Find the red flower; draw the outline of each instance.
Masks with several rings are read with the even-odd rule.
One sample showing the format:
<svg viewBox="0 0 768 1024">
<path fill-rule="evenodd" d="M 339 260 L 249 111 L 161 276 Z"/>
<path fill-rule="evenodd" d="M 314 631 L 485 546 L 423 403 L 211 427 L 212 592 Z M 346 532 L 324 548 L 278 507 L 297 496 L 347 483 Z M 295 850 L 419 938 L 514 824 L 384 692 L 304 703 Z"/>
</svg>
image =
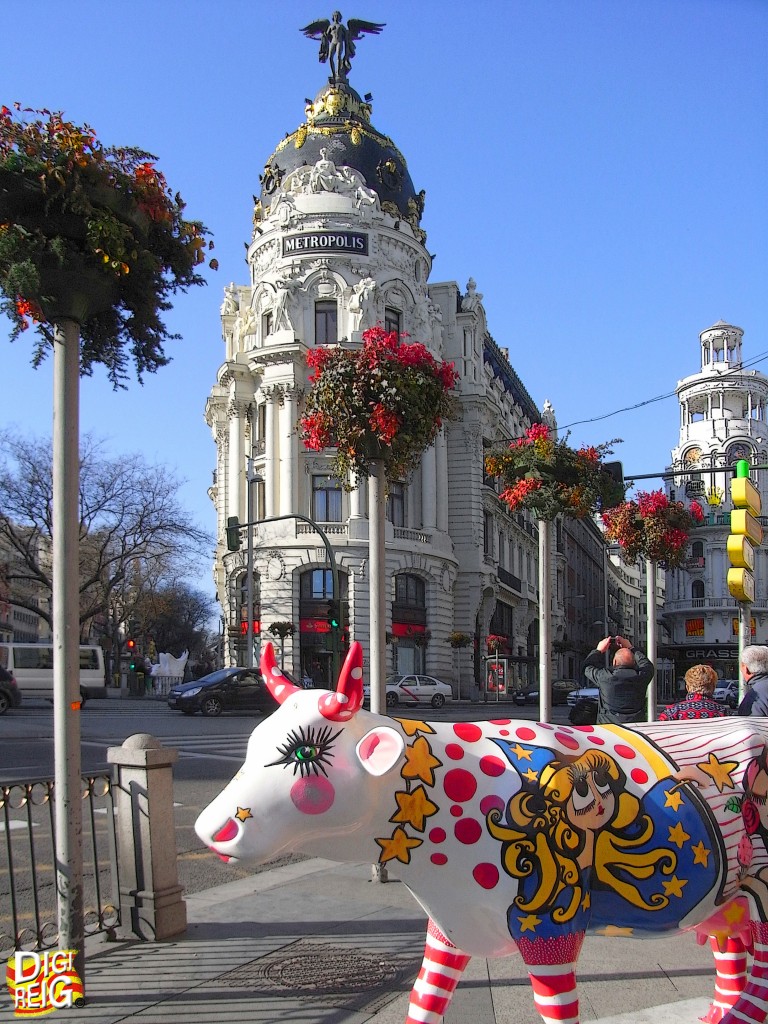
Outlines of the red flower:
<svg viewBox="0 0 768 1024">
<path fill-rule="evenodd" d="M 751 799 L 745 798 L 742 803 L 741 812 L 747 834 L 752 835 L 756 833 L 760 825 L 760 817 L 758 808 Z"/>
</svg>

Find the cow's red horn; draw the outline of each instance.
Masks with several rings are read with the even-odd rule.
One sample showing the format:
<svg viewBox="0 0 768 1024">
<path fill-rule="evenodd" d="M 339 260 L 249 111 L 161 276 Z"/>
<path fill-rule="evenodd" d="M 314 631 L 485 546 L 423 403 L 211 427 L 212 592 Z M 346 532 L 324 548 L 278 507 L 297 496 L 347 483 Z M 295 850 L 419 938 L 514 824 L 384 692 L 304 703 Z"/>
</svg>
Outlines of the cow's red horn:
<svg viewBox="0 0 768 1024">
<path fill-rule="evenodd" d="M 351 719 L 361 706 L 363 701 L 363 684 L 362 680 L 363 670 L 363 655 L 362 648 L 359 642 L 353 642 L 350 648 L 342 668 L 339 678 L 336 692 L 322 697 L 320 701 L 319 709 L 322 715 L 330 720 L 343 721 Z"/>
<path fill-rule="evenodd" d="M 282 672 L 276 661 L 273 645 L 268 642 L 263 645 L 261 660 L 261 670 L 268 688 L 275 699 L 281 704 L 292 694 L 299 692 L 300 688 L 292 684 Z"/>
</svg>

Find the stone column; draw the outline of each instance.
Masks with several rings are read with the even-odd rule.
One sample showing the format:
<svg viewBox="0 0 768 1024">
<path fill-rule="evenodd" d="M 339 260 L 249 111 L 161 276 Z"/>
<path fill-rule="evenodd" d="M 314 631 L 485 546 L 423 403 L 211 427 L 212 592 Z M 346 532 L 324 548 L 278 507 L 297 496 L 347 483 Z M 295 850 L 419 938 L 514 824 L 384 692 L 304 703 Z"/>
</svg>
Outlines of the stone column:
<svg viewBox="0 0 768 1024">
<path fill-rule="evenodd" d="M 434 444 L 424 451 L 421 461 L 421 492 L 422 522 L 424 530 L 434 530 L 437 525 L 437 499 L 436 476 L 436 453 Z"/>
<path fill-rule="evenodd" d="M 107 756 L 109 763 L 116 765 L 117 778 L 114 787 L 117 827 L 121 922 L 119 938 L 137 937 L 147 940 L 159 940 L 183 933 L 187 926 L 186 906 L 177 874 L 177 857 L 173 803 L 173 783 L 172 766 L 178 757 L 177 750 L 165 748 L 151 735 L 142 733 L 128 737 L 122 746 L 108 748 Z"/>
<path fill-rule="evenodd" d="M 279 409 L 277 393 L 273 391 L 267 398 L 266 426 L 265 469 L 265 518 L 272 517 L 279 514 L 277 505 L 278 497 L 278 451 Z"/>
<path fill-rule="evenodd" d="M 438 433 L 435 444 L 436 458 L 436 480 L 435 484 L 437 499 L 437 528 L 446 534 L 449 528 L 448 513 L 449 506 L 448 485 L 448 456 L 447 441 L 444 427 Z"/>
<path fill-rule="evenodd" d="M 228 412 L 229 444 L 228 449 L 227 515 L 231 516 L 237 515 L 243 521 L 245 511 L 244 506 L 243 476 L 245 468 L 244 445 L 244 426 L 240 411 L 239 404 L 235 401 L 230 401 Z"/>
<path fill-rule="evenodd" d="M 298 497 L 296 483 L 296 474 L 299 458 L 297 422 L 297 396 L 294 387 L 287 387 L 284 392 L 283 404 L 279 408 L 278 418 L 279 428 L 280 461 L 279 472 L 279 515 L 289 515 L 298 512 Z"/>
</svg>

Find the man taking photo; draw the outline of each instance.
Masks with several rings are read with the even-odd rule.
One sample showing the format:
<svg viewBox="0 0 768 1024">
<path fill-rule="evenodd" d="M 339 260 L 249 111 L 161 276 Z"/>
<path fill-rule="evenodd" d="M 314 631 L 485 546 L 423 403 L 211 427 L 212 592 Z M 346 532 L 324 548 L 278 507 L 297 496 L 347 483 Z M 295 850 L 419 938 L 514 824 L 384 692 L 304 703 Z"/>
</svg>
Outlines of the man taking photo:
<svg viewBox="0 0 768 1024">
<path fill-rule="evenodd" d="M 654 674 L 654 666 L 640 649 L 636 648 L 626 639 L 620 636 L 610 637 L 601 640 L 587 657 L 584 664 L 584 675 L 599 691 L 597 724 L 622 724 L 647 720 L 647 688 Z M 606 653 L 612 645 L 616 647 L 611 667 L 606 667 Z"/>
</svg>

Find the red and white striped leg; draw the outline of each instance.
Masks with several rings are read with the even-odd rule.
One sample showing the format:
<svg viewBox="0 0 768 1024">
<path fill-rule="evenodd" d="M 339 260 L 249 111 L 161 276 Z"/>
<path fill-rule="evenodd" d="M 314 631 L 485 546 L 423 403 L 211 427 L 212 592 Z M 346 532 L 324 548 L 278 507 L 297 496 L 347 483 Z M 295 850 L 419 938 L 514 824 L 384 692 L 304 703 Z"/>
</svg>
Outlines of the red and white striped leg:
<svg viewBox="0 0 768 1024">
<path fill-rule="evenodd" d="M 729 937 L 722 943 L 714 936 L 709 936 L 709 943 L 715 959 L 716 971 L 715 994 L 708 1011 L 701 1019 L 705 1024 L 719 1024 L 727 1012 L 735 1003 L 744 989 L 747 976 L 747 952 L 741 939 L 737 937 Z"/>
<path fill-rule="evenodd" d="M 579 1008 L 575 969 L 584 936 L 583 932 L 557 938 L 531 941 L 518 940 L 518 946 L 526 964 L 533 989 L 535 1006 L 545 1024 L 579 1024 Z"/>
<path fill-rule="evenodd" d="M 722 1018 L 721 1024 L 764 1024 L 768 1016 L 768 924 L 752 920 L 751 925 L 751 932 L 754 945 L 752 963 L 747 975 L 747 981 L 740 996 Z"/>
<path fill-rule="evenodd" d="M 442 1024 L 444 1015 L 451 1001 L 452 996 L 464 970 L 471 957 L 458 950 L 441 932 L 431 919 L 429 921 L 423 962 L 419 974 L 412 990 L 406 1024 Z"/>
</svg>

